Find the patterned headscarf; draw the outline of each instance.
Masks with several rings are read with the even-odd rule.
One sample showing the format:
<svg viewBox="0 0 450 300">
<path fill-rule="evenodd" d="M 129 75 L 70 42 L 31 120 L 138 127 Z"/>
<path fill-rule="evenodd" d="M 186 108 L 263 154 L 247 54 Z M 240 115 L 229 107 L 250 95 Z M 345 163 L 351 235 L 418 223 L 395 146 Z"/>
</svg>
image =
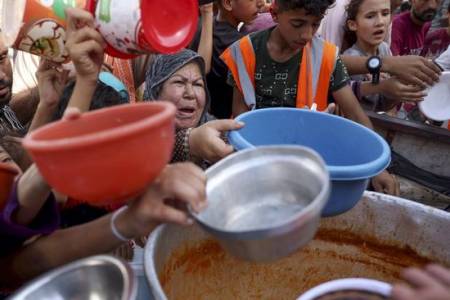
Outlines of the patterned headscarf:
<svg viewBox="0 0 450 300">
<path fill-rule="evenodd" d="M 201 71 L 205 85 L 205 97 L 206 95 L 205 107 L 198 125 L 205 123 L 208 119 L 207 114 L 210 102 L 210 96 L 206 84 L 205 64 L 203 59 L 200 55 L 193 51 L 188 49 L 185 49 L 175 54 L 161 55 L 157 55 L 151 65 L 146 75 L 146 86 L 144 94 L 144 101 L 157 101 L 159 97 L 163 83 L 171 77 L 176 72 L 183 67 L 192 62 L 197 63 Z"/>
<path fill-rule="evenodd" d="M 6 106 L 0 107 L 0 134 L 2 135 L 6 135 L 11 131 L 16 133 L 20 135 L 26 134 L 26 130 L 20 122 L 13 111 L 12 110 L 8 105 L 4 105 Z"/>
</svg>

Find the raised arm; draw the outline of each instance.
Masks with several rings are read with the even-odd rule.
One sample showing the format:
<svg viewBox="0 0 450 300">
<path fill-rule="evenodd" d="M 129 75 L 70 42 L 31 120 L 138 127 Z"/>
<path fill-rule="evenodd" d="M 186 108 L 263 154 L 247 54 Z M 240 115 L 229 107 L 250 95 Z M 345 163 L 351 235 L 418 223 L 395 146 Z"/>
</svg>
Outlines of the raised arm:
<svg viewBox="0 0 450 300">
<path fill-rule="evenodd" d="M 89 110 L 93 95 L 97 84 L 97 80 L 103 63 L 104 55 L 105 42 L 99 32 L 95 29 L 94 20 L 91 14 L 80 9 L 66 8 L 67 22 L 67 41 L 66 46 L 76 69 L 76 82 L 72 96 L 69 101 L 68 108 L 73 107 L 78 108 L 81 112 L 85 112 Z"/>
<path fill-rule="evenodd" d="M 440 68 L 433 62 L 420 56 L 386 56 L 382 58 L 382 66 L 381 71 L 395 76 L 406 83 L 423 87 L 427 85 L 431 85 L 439 80 L 439 76 L 441 72 Z M 368 57 L 356 56 L 347 56 L 343 55 L 341 57 L 350 75 L 363 74 L 369 73 L 366 65 Z"/>
<path fill-rule="evenodd" d="M 205 63 L 205 69 L 206 74 L 210 72 L 211 66 L 212 57 L 213 49 L 213 17 L 214 19 L 213 10 L 213 3 L 203 4 L 205 5 L 200 6 L 200 11 L 202 20 L 201 23 L 201 32 L 199 45 L 198 50 L 199 55 L 204 59 Z"/>
<path fill-rule="evenodd" d="M 14 284 L 21 283 L 45 272 L 80 258 L 109 252 L 123 243 L 127 239 L 131 239 L 147 235 L 161 222 L 172 222 L 184 226 L 194 224 L 192 220 L 185 211 L 178 209 L 180 202 L 191 207 L 198 212 L 206 206 L 206 178 L 203 172 L 191 163 L 168 165 L 160 175 L 141 197 L 131 202 L 129 206 L 97 220 L 81 225 L 57 231 L 50 235 L 42 237 L 8 257 L 0 258 L 3 272 L 0 272 L 0 282 Z M 171 202 L 175 206 L 170 206 Z"/>
<path fill-rule="evenodd" d="M 50 122 L 56 110 L 68 77 L 68 71 L 64 70 L 60 71 L 60 66 L 54 64 L 48 60 L 42 59 L 36 74 L 38 80 L 39 96 L 39 103 L 29 129 L 30 132 Z"/>
</svg>

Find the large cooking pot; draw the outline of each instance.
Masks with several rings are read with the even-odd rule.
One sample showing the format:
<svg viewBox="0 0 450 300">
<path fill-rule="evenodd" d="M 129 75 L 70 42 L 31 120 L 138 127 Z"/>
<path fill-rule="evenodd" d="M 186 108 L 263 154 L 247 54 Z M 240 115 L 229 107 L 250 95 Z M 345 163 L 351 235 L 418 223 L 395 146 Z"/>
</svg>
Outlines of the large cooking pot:
<svg viewBox="0 0 450 300">
<path fill-rule="evenodd" d="M 359 277 L 371 278 L 391 283 L 399 279 L 401 270 L 409 266 L 421 266 L 431 261 L 450 265 L 450 241 L 447 234 L 447 229 L 450 225 L 450 214 L 439 210 L 403 199 L 375 193 L 366 192 L 357 206 L 350 211 L 337 217 L 322 219 L 320 228 L 314 240 L 305 247 L 290 256 L 269 264 L 261 264 L 239 261 L 227 254 L 216 241 L 211 239 L 197 227 L 182 228 L 174 225 L 164 225 L 155 230 L 150 236 L 145 251 L 145 269 L 153 294 L 156 299 L 294 299 L 307 290 L 321 283 L 338 278 Z"/>
</svg>

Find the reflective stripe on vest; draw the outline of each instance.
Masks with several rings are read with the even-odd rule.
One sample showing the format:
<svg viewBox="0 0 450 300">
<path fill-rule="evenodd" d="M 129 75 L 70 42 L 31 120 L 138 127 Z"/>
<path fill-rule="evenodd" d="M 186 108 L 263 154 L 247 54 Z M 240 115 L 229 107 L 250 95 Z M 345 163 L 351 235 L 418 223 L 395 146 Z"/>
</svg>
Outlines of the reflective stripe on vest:
<svg viewBox="0 0 450 300">
<path fill-rule="evenodd" d="M 313 40 L 304 47 L 299 73 L 297 90 L 296 107 L 300 108 L 309 107 L 315 102 L 320 110 L 326 110 L 328 103 L 328 97 L 329 83 L 334 70 L 338 51 L 336 46 L 314 36 Z M 254 84 L 255 70 L 256 63 L 254 49 L 251 42 L 250 36 L 247 36 L 236 42 L 223 52 L 221 58 L 228 67 L 232 74 L 236 83 L 237 87 L 243 95 L 245 102 L 250 109 L 254 109 L 256 105 L 256 101 Z"/>
</svg>

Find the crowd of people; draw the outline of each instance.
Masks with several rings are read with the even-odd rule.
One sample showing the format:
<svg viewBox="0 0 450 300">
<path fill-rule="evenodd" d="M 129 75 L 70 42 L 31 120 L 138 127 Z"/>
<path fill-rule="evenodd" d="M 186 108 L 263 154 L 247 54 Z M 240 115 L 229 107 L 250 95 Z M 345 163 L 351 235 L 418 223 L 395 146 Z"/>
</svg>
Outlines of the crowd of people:
<svg viewBox="0 0 450 300">
<path fill-rule="evenodd" d="M 130 247 L 129 241 L 146 237 L 160 222 L 171 222 L 186 226 L 192 225 L 193 221 L 177 202 L 187 203 L 199 212 L 207 205 L 204 169 L 232 153 L 235 149 L 226 142 L 225 133 L 246 126 L 232 119 L 245 111 L 273 107 L 293 107 L 310 109 L 315 105 L 319 111 L 338 114 L 372 129 L 372 124 L 363 109 L 375 109 L 397 117 L 410 118 L 417 105 L 426 95 L 425 89 L 438 80 L 441 72 L 450 69 L 450 26 L 443 15 L 439 23 L 448 27 L 433 28 L 431 22 L 443 5 L 450 19 L 450 3 L 438 0 L 410 0 L 409 7 L 395 0 L 311 0 L 277 0 L 273 3 L 262 0 L 218 0 L 200 6 L 198 31 L 189 48 L 174 54 L 144 55 L 132 60 L 123 60 L 105 55 L 105 42 L 95 27 L 93 17 L 81 9 L 67 9 L 67 48 L 73 66 L 72 70 L 42 58 L 36 71 L 37 85 L 13 93 L 13 76 L 21 77 L 27 68 L 15 63 L 13 72 L 9 50 L 0 38 L 0 162 L 11 166 L 20 174 L 11 187 L 0 217 L 0 261 L 4 271 L 0 273 L 1 286 L 5 295 L 37 275 L 80 258 Z M 143 194 L 121 207 L 91 207 L 51 189 L 21 144 L 21 138 L 27 133 L 62 118 L 71 119 L 86 111 L 138 101 L 169 101 L 176 105 L 176 140 L 171 162 Z M 409 284 L 394 286 L 393 299 L 450 299 L 450 271 L 440 266 L 430 266 L 423 270 L 412 269 L 405 272 L 404 277 Z M 393 195 L 399 195 L 398 181 L 389 172 L 385 171 L 371 180 L 371 189 Z"/>
</svg>

